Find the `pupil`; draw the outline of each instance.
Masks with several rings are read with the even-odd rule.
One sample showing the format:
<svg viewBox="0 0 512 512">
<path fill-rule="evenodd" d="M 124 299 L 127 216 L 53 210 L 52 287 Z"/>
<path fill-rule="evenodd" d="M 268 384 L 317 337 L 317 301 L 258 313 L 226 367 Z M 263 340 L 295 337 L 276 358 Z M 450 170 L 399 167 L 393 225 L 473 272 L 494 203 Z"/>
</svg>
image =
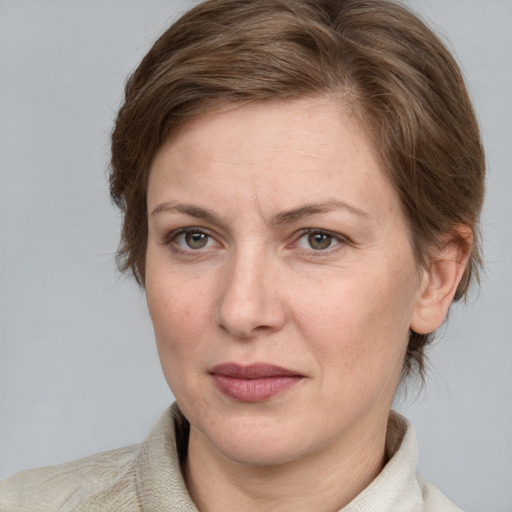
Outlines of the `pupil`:
<svg viewBox="0 0 512 512">
<path fill-rule="evenodd" d="M 207 237 L 208 236 L 203 233 L 189 233 L 186 235 L 186 239 L 187 245 L 192 248 L 197 249 L 201 248 L 205 246 L 207 242 Z"/>
<path fill-rule="evenodd" d="M 308 239 L 310 246 L 314 249 L 325 249 L 329 247 L 331 243 L 331 236 L 326 234 L 318 233 L 313 233 L 309 235 Z"/>
</svg>

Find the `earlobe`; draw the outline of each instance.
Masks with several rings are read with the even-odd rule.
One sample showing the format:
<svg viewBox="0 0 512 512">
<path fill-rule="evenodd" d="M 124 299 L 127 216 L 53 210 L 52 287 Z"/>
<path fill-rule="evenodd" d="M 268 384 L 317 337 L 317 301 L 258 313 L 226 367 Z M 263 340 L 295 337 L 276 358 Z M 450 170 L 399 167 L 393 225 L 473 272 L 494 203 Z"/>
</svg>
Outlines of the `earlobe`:
<svg viewBox="0 0 512 512">
<path fill-rule="evenodd" d="M 422 271 L 422 279 L 417 304 L 411 320 L 410 329 L 419 334 L 427 334 L 433 332 L 441 326 L 448 312 L 449 307 L 452 302 L 467 265 L 472 245 L 472 230 L 467 226 L 461 225 L 456 228 L 456 236 L 447 236 L 442 248 L 433 255 L 430 265 Z"/>
</svg>

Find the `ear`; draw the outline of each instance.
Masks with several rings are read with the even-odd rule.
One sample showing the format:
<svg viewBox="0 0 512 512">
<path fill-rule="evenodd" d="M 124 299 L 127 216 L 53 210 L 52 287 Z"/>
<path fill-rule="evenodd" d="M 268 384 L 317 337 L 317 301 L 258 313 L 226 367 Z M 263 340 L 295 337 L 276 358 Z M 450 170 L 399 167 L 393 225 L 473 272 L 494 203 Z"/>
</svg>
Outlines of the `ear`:
<svg viewBox="0 0 512 512">
<path fill-rule="evenodd" d="M 455 230 L 455 234 L 447 234 L 444 238 L 443 246 L 433 254 L 430 265 L 422 270 L 422 278 L 417 305 L 411 319 L 410 329 L 419 334 L 427 334 L 433 332 L 441 326 L 448 312 L 449 307 L 452 302 L 467 265 L 472 246 L 472 231 L 467 225 L 458 225 Z"/>
</svg>

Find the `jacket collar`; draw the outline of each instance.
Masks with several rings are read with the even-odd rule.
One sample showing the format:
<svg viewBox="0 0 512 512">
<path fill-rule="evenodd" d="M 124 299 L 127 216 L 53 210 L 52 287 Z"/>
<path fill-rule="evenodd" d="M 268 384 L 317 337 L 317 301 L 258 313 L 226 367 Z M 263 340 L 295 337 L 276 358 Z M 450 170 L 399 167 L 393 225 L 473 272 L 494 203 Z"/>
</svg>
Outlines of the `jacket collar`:
<svg viewBox="0 0 512 512">
<path fill-rule="evenodd" d="M 185 450 L 188 437 L 188 424 L 174 403 L 159 419 L 146 440 L 141 446 L 136 460 L 136 480 L 141 507 L 144 512 L 198 512 L 187 490 L 180 467 L 179 453 Z M 338 512 L 413 512 L 422 510 L 422 491 L 416 472 L 417 451 L 415 434 L 413 428 L 405 418 L 396 412 L 391 412 L 388 422 L 386 445 L 388 462 L 376 479 L 350 503 Z"/>
<path fill-rule="evenodd" d="M 413 512 L 423 510 L 423 503 L 422 490 L 416 473 L 417 447 L 414 429 L 407 419 L 392 410 L 389 418 L 386 439 L 386 451 L 388 458 L 388 462 L 380 473 L 367 488 L 362 491 L 355 499 L 338 512 L 368 512 L 372 511 L 387 512 Z"/>
</svg>

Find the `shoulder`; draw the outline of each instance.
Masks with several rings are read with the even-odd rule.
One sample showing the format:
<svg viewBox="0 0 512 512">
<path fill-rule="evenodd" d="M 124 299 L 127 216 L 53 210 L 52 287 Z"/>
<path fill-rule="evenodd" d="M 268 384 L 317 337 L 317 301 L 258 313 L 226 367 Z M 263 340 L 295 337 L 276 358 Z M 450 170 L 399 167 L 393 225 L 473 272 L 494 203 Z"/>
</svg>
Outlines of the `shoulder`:
<svg viewBox="0 0 512 512">
<path fill-rule="evenodd" d="M 438 489 L 433 485 L 427 482 L 418 475 L 418 480 L 421 487 L 426 512 L 461 512 L 463 511 L 456 506 Z"/>
<path fill-rule="evenodd" d="M 120 510 L 138 510 L 135 488 L 135 462 L 138 451 L 138 445 L 104 452 L 75 461 L 63 464 L 24 471 L 0 482 L 0 511 L 5 512 L 32 512 L 44 510 L 85 510 L 92 511 L 99 510 L 103 503 L 101 510 L 116 510 L 114 501 L 122 500 L 123 506 Z M 111 497 L 112 507 L 105 507 Z"/>
</svg>

